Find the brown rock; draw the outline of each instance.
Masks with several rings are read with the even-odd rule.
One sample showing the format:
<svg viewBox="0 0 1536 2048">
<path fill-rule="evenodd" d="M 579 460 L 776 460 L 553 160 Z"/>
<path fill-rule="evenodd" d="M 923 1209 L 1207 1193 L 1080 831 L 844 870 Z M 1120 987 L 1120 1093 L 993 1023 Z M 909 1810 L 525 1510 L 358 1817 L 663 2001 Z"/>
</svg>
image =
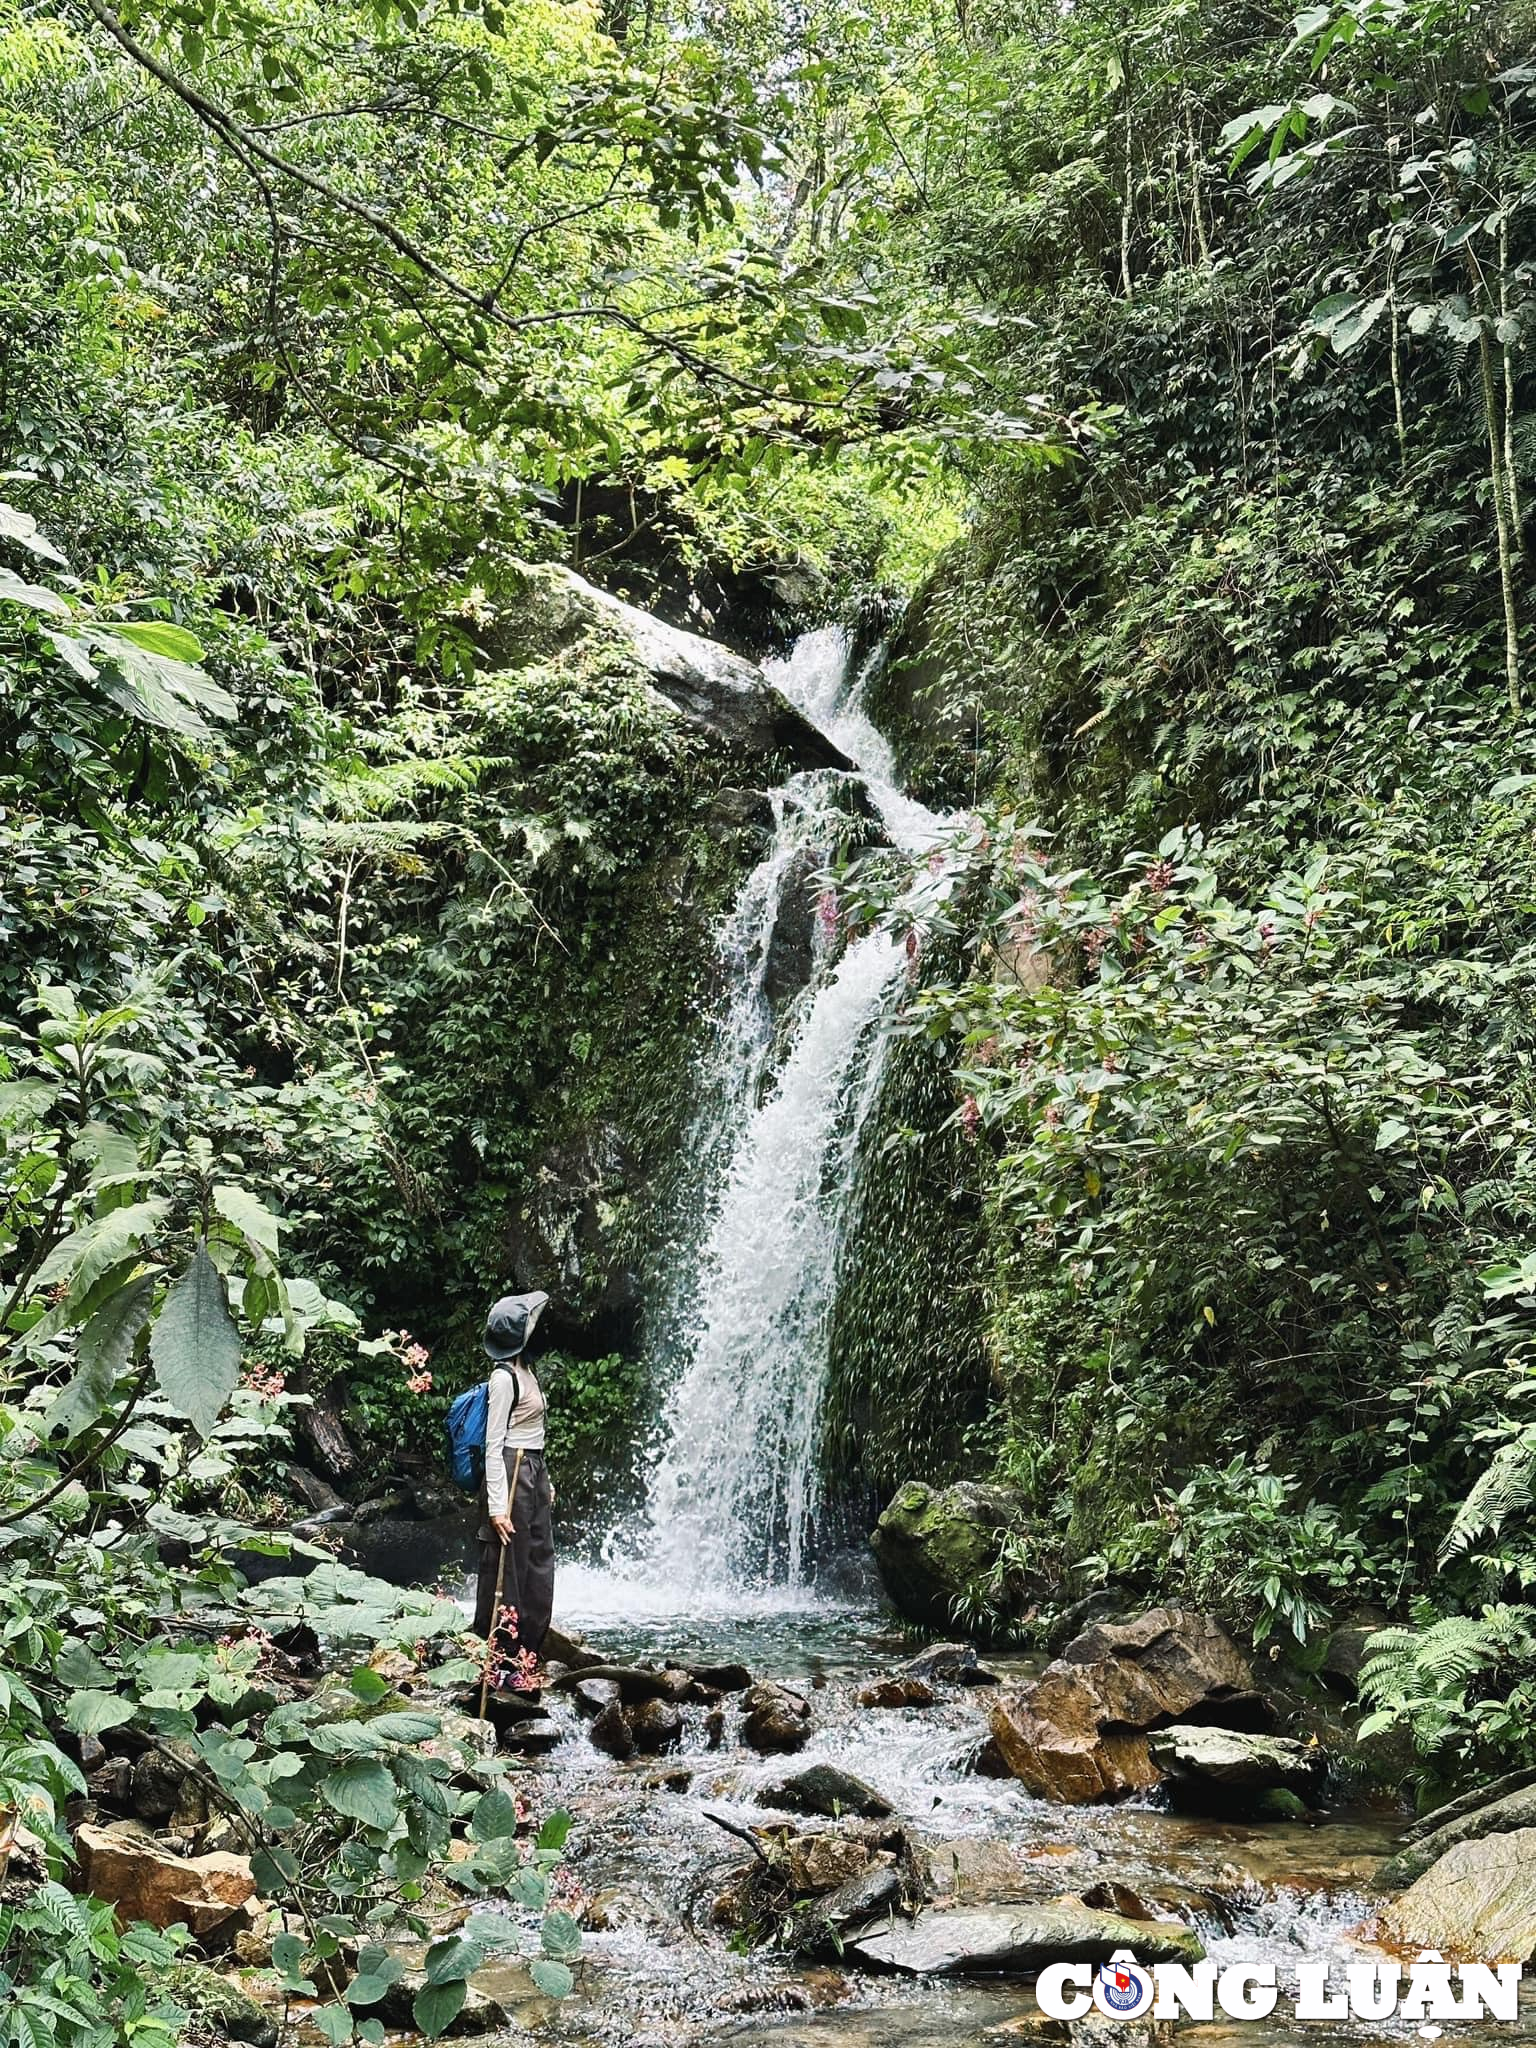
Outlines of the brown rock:
<svg viewBox="0 0 1536 2048">
<path fill-rule="evenodd" d="M 746 1742 L 761 1753 L 788 1753 L 802 1748 L 810 1733 L 810 1707 L 802 1697 L 777 1684 L 762 1682 L 747 1690 L 743 1702 L 746 1712 L 742 1733 Z"/>
<path fill-rule="evenodd" d="M 93 1896 L 112 1902 L 122 1923 L 141 1918 L 160 1928 L 184 1921 L 195 1936 L 205 1937 L 231 1921 L 256 1892 L 248 1859 L 221 1851 L 189 1859 L 170 1853 L 146 1834 L 127 1824 L 104 1828 L 86 1824 L 77 1829 L 75 1841 L 83 1884 Z"/>
<path fill-rule="evenodd" d="M 666 1700 L 654 1699 L 639 1702 L 622 1710 L 632 1736 L 634 1749 L 642 1754 L 654 1755 L 676 1747 L 680 1743 L 682 1732 L 682 1719 L 677 1707 Z"/>
<path fill-rule="evenodd" d="M 863 1689 L 857 1697 L 862 1707 L 885 1709 L 925 1708 L 933 1705 L 936 1697 L 931 1685 L 921 1678 L 910 1676 L 895 1676 L 876 1681 Z"/>
<path fill-rule="evenodd" d="M 623 1761 L 634 1754 L 635 1738 L 621 1705 L 616 1701 L 603 1708 L 590 1725 L 589 1736 L 594 1746 L 605 1753 Z"/>
<path fill-rule="evenodd" d="M 1148 1755 L 1145 1736 L 1135 1731 L 1104 1732 L 1105 1705 L 1093 1685 L 1084 1676 L 1060 1672 L 1054 1665 L 1033 1685 L 1002 1692 L 992 1704 L 990 1719 L 993 1740 L 1009 1771 L 1038 1796 L 1075 1804 L 1115 1797 L 1154 1786 L 1159 1776 Z"/>
<path fill-rule="evenodd" d="M 788 1844 L 788 1858 L 791 1881 L 797 1894 L 819 1895 L 835 1891 L 855 1877 L 862 1875 L 877 1858 L 867 1843 L 831 1831 L 793 1838 Z"/>
<path fill-rule="evenodd" d="M 1253 1687 L 1249 1663 L 1215 1620 L 1187 1611 L 1159 1607 L 1126 1624 L 1096 1624 L 1081 1633 L 1032 1685 L 1002 1690 L 991 1704 L 992 1737 L 1009 1770 L 1039 1796 L 1076 1804 L 1119 1796 L 1155 1785 L 1160 1775 L 1147 1750 L 1146 1731 L 1177 1721 L 1249 1728 L 1272 1722 L 1273 1712 Z"/>
</svg>

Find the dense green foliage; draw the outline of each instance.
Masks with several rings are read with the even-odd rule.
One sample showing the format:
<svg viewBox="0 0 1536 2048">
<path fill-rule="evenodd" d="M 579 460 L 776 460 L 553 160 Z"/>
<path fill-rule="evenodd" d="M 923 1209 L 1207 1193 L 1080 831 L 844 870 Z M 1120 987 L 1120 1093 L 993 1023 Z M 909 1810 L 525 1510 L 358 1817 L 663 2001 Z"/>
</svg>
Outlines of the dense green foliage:
<svg viewBox="0 0 1536 2048">
<path fill-rule="evenodd" d="M 909 989 L 836 1312 L 831 1452 L 880 1489 L 915 1471 L 1004 1477 L 1030 1505 L 994 1604 L 1113 1582 L 1184 1593 L 1293 1646 L 1362 1600 L 1396 1617 L 1366 1691 L 1448 1773 L 1528 1748 L 1536 1175 L 1530 1083 L 1536 775 L 1530 756 L 1536 28 L 1525 0 L 1341 0 L 1290 19 L 1242 0 L 1095 8 L 686 9 L 302 0 L 0 0 L 0 1536 L 7 1575 L 0 1799 L 28 1810 L 44 1874 L 0 1909 L 0 1971 L 59 1994 L 26 2044 L 168 2038 L 177 2014 L 134 1988 L 156 1940 L 70 1902 L 63 1807 L 98 1731 L 184 1745 L 293 1919 L 280 1967 L 330 1991 L 355 1923 L 410 1925 L 428 1864 L 466 1834 L 465 1882 L 542 1910 L 561 1829 L 522 1841 L 495 1766 L 416 1760 L 417 1720 L 353 1663 L 357 1641 L 428 1642 L 424 1668 L 454 1673 L 448 1610 L 338 1573 L 247 1587 L 230 1559 L 274 1543 L 289 1453 L 334 1394 L 372 1476 L 390 1476 L 476 1369 L 477 1317 L 508 1280 L 554 1274 L 576 1509 L 623 1496 L 647 1425 L 638 1322 L 713 966 L 712 925 L 762 838 L 756 762 L 665 711 L 626 650 L 550 611 L 552 560 L 761 651 L 835 608 L 885 616 L 922 583 L 877 697 L 917 785 L 966 810 L 917 883 L 890 857 L 838 876 L 853 922 L 898 908 L 912 932 Z M 267 1687 L 267 1625 L 309 1617 L 355 1678 L 316 1713 Z M 393 1965 L 367 1944 L 323 2026 L 367 2040 Z M 433 1970 L 423 2027 L 445 2026 L 494 1929 L 479 1923 Z M 540 1981 L 562 1989 L 575 1930 L 546 1915 Z"/>
<path fill-rule="evenodd" d="M 1420 1618 L 1503 1600 L 1476 1656 L 1420 1672 L 1422 1698 L 1452 1669 L 1464 1706 L 1427 1711 L 1420 1731 L 1443 1767 L 1529 1745 L 1519 1711 L 1480 1713 L 1518 1671 L 1536 1568 L 1531 1542 L 1532 1220 L 1530 666 L 1536 219 L 1536 120 L 1529 9 L 1351 0 L 1286 20 L 1245 5 L 1080 10 L 1038 21 L 989 52 L 996 115 L 933 225 L 942 275 L 986 294 L 1008 320 L 998 376 L 1113 417 L 1084 459 L 1044 471 L 991 455 L 973 467 L 978 518 L 927 588 L 881 693 L 915 775 L 979 811 L 933 878 L 914 922 L 933 964 L 908 1026 L 948 1043 L 986 1205 L 999 1466 L 1034 1502 L 1033 1559 L 1079 1587 L 1099 1576 L 1188 1594 L 1297 1643 L 1350 1601 Z M 907 883 L 865 876 L 855 895 L 873 912 Z"/>
</svg>

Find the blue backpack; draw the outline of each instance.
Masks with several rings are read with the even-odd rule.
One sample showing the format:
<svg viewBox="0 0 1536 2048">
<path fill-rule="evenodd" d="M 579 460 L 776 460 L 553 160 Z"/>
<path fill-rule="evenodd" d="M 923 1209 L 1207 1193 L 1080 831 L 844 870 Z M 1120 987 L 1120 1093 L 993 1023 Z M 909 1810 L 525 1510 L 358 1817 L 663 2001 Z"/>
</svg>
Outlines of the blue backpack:
<svg viewBox="0 0 1536 2048">
<path fill-rule="evenodd" d="M 450 1474 L 455 1484 L 467 1493 L 478 1492 L 483 1478 L 488 1417 L 488 1380 L 463 1392 L 451 1403 L 444 1420 Z M 513 1374 L 513 1408 L 517 1406 L 521 1391 Z"/>
</svg>

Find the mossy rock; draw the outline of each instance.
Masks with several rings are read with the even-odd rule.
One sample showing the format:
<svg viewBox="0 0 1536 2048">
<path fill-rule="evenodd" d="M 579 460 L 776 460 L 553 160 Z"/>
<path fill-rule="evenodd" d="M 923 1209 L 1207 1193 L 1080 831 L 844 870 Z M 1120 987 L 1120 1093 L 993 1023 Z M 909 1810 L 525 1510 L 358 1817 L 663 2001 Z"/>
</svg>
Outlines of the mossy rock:
<svg viewBox="0 0 1536 2048">
<path fill-rule="evenodd" d="M 251 1997 L 238 1983 L 197 1962 L 179 1961 L 167 1968 L 164 1990 L 189 2013 L 189 2037 L 249 2044 L 249 2048 L 275 2048 L 281 2034 L 277 2017 Z"/>
<path fill-rule="evenodd" d="M 964 1481 L 940 1489 L 916 1480 L 901 1485 L 879 1521 L 870 1541 L 889 1597 L 906 1617 L 934 1630 L 947 1630 L 955 1620 L 958 1604 L 996 1564 L 1006 1536 L 1020 1525 L 1025 1511 L 1024 1495 L 1008 1487 Z"/>
</svg>

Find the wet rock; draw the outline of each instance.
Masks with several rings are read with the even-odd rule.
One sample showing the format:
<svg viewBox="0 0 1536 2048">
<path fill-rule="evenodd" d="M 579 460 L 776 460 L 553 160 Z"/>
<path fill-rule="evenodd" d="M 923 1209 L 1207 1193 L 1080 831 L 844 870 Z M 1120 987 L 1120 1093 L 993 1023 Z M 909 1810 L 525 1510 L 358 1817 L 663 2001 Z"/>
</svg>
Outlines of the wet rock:
<svg viewBox="0 0 1536 2048">
<path fill-rule="evenodd" d="M 933 1683 L 981 1686 L 993 1685 L 999 1682 L 995 1674 L 980 1665 L 975 1647 L 969 1643 L 943 1642 L 930 1645 L 902 1666 L 902 1675 L 916 1681 Z"/>
<path fill-rule="evenodd" d="M 133 1761 L 125 1756 L 113 1756 L 90 1775 L 87 1781 L 87 1791 L 93 1803 L 102 1810 L 125 1818 L 131 1813 L 131 1793 Z"/>
<path fill-rule="evenodd" d="M 1081 2019 L 1070 2022 L 1052 2018 L 1040 2012 L 1028 2013 L 982 2030 L 982 2040 L 1003 2043 L 1040 2044 L 1040 2048 L 1087 2048 L 1170 2048 L 1176 2037 L 1173 2023 L 1167 2021 L 1111 2019 L 1093 2009 Z"/>
<path fill-rule="evenodd" d="M 635 1739 L 621 1705 L 615 1701 L 604 1708 L 592 1722 L 589 1728 L 589 1739 L 597 1749 L 621 1761 L 626 1760 L 635 1753 Z"/>
<path fill-rule="evenodd" d="M 603 1663 L 603 1657 L 589 1648 L 581 1635 L 551 1626 L 546 1635 L 543 1652 L 546 1662 L 560 1662 L 570 1673 L 582 1673 Z"/>
<path fill-rule="evenodd" d="M 178 1960 L 167 1967 L 159 1986 L 188 2011 L 196 2035 L 245 2044 L 250 2048 L 277 2048 L 280 2032 L 277 2016 L 256 2002 L 233 1981 L 200 1964 Z"/>
<path fill-rule="evenodd" d="M 1536 1784 L 1536 1767 L 1528 1767 L 1500 1775 L 1417 1817 L 1403 1829 L 1403 1840 L 1409 1843 L 1421 1841 L 1451 1821 L 1491 1804 L 1511 1793 Z"/>
<path fill-rule="evenodd" d="M 972 1904 L 988 1904 L 1020 1897 L 1032 1880 L 1032 1873 L 1009 1842 L 1000 1839 L 960 1837 L 929 1843 L 919 1852 L 918 1865 L 924 1888 L 933 1898 Z"/>
<path fill-rule="evenodd" d="M 894 1676 L 877 1681 L 865 1687 L 858 1696 L 859 1705 L 866 1708 L 893 1710 L 927 1708 L 935 1703 L 936 1695 L 931 1685 L 921 1678 L 906 1676 Z"/>
<path fill-rule="evenodd" d="M 1077 1636 L 1064 1648 L 1056 1665 L 1088 1670 L 1115 1720 L 1124 1726 L 1145 1729 L 1177 1721 L 1201 1722 L 1233 1728 L 1263 1730 L 1274 1725 L 1274 1708 L 1255 1688 L 1249 1660 L 1215 1619 L 1191 1610 L 1158 1607 L 1126 1623 L 1096 1623 Z"/>
<path fill-rule="evenodd" d="M 427 1985 L 425 1971 L 405 1971 L 391 1984 L 380 1999 L 367 2008 L 368 2015 L 377 2018 L 387 2030 L 408 2032 L 414 2039 L 418 2033 L 412 2009 L 415 1996 Z M 467 1985 L 464 2005 L 445 2031 L 448 2038 L 485 2034 L 504 2028 L 508 2023 L 508 2013 L 501 2003 L 471 1980 Z"/>
<path fill-rule="evenodd" d="M 558 1747 L 565 1737 L 565 1730 L 561 1723 L 550 1717 L 543 1717 L 518 1723 L 509 1730 L 505 1739 L 505 1746 L 525 1755 L 539 1755 L 546 1754 Z"/>
<path fill-rule="evenodd" d="M 687 1673 L 658 1670 L 644 1666 L 597 1662 L 568 1672 L 552 1689 L 574 1690 L 577 1685 L 601 1679 L 616 1684 L 625 1703 L 631 1704 L 650 1699 L 670 1699 L 684 1697 L 689 1679 Z"/>
<path fill-rule="evenodd" d="M 619 1705 L 622 1697 L 618 1684 L 610 1679 L 581 1678 L 573 1687 L 572 1696 L 577 1713 L 586 1719 L 594 1719 L 611 1705 Z"/>
<path fill-rule="evenodd" d="M 723 1744 L 725 1728 L 725 1717 L 723 1711 L 717 1708 L 711 1711 L 705 1718 L 704 1729 L 706 1746 L 710 1751 L 718 1750 Z"/>
<path fill-rule="evenodd" d="M 1244 1809 L 1252 1807 L 1259 1796 L 1282 1791 L 1299 1800 L 1318 1793 L 1325 1773 L 1320 1752 L 1292 1739 L 1202 1725 L 1177 1724 L 1149 1735 L 1148 1750 L 1152 1762 L 1163 1775 L 1173 1804 L 1197 1811 Z"/>
<path fill-rule="evenodd" d="M 852 1925 L 865 1923 L 879 1916 L 900 1910 L 903 1899 L 903 1889 L 899 1871 L 893 1862 L 880 1862 L 851 1877 L 817 1902 L 816 1918 L 838 1932 Z"/>
<path fill-rule="evenodd" d="M 1472 1957 L 1492 1965 L 1502 1961 L 1526 1963 L 1536 1957 L 1536 1826 L 1459 1841 L 1436 1860 L 1383 1915 L 1383 1932 L 1390 1942 L 1409 1949 L 1429 1948 L 1448 1955 Z"/>
<path fill-rule="evenodd" d="M 682 1736 L 682 1717 L 677 1707 L 667 1700 L 651 1699 L 626 1707 L 623 1711 L 631 1732 L 634 1749 L 642 1754 L 653 1755 L 678 1747 Z"/>
<path fill-rule="evenodd" d="M 744 1741 L 761 1753 L 789 1753 L 803 1747 L 810 1734 L 810 1708 L 808 1702 L 785 1687 L 769 1682 L 760 1682 L 748 1690 L 743 1701 L 746 1712 L 742 1730 Z"/>
<path fill-rule="evenodd" d="M 719 644 L 672 626 L 594 586 L 566 566 L 551 562 L 523 568 L 519 599 L 487 636 L 491 657 L 518 663 L 547 659 L 575 643 L 615 641 L 626 648 L 649 683 L 654 701 L 721 742 L 755 753 L 783 754 L 799 767 L 850 768 L 849 759 L 769 683 L 759 668 Z"/>
<path fill-rule="evenodd" d="M 890 1922 L 876 1928 L 854 1930 L 847 1947 L 855 1957 L 874 1966 L 918 1976 L 1031 1975 L 1055 1961 L 1105 1962 L 1116 1948 L 1131 1948 L 1142 1963 L 1164 1961 L 1193 1962 L 1203 1958 L 1203 1947 L 1193 1931 L 1173 1923 L 1134 1922 L 1087 1906 L 1081 1899 L 1068 1896 L 1033 1906 L 924 1909 L 911 1923 Z"/>
<path fill-rule="evenodd" d="M 694 1665 L 688 1668 L 694 1681 L 720 1694 L 743 1692 L 752 1687 L 753 1677 L 747 1667 L 740 1664 Z"/>
<path fill-rule="evenodd" d="M 913 1480 L 900 1487 L 872 1533 L 871 1544 L 888 1595 L 903 1615 L 938 1631 L 950 1626 L 960 1597 L 996 1563 L 1004 1537 L 1022 1521 L 1025 1497 L 1014 1489 L 965 1481 L 943 1489 Z"/>
<path fill-rule="evenodd" d="M 1321 1667 L 1321 1675 L 1325 1681 L 1339 1691 L 1352 1697 L 1356 1693 L 1360 1673 L 1367 1659 L 1367 1644 L 1386 1624 L 1385 1620 L 1373 1623 L 1350 1623 L 1334 1629 L 1328 1639 Z"/>
<path fill-rule="evenodd" d="M 783 1844 L 791 1886 L 798 1895 L 820 1895 L 835 1891 L 866 1872 L 876 1859 L 876 1854 L 866 1842 L 838 1833 L 829 1831 L 790 1838 Z"/>
<path fill-rule="evenodd" d="M 1254 1688 L 1248 1661 L 1214 1619 L 1187 1611 L 1159 1607 L 1126 1624 L 1097 1623 L 1074 1639 L 1034 1684 L 1000 1691 L 991 1708 L 991 1731 L 1007 1767 L 1037 1795 L 1070 1803 L 1084 1803 L 1150 1788 L 1161 1775 L 1148 1750 L 1146 1731 L 1182 1721 L 1249 1730 L 1270 1725 L 1274 1711 Z"/>
<path fill-rule="evenodd" d="M 1380 1891 L 1400 1891 L 1416 1883 L 1442 1856 L 1461 1843 L 1479 1840 L 1492 1834 L 1536 1829 L 1536 1782 L 1483 1803 L 1467 1805 L 1382 1866 L 1373 1881 Z"/>
<path fill-rule="evenodd" d="M 200 1940 L 226 1929 L 232 1938 L 240 1909 L 256 1895 L 249 1859 L 221 1852 L 188 1859 L 174 1854 L 132 1823 L 103 1827 L 85 1823 L 76 1830 L 75 1843 L 83 1886 L 94 1896 L 112 1902 L 122 1922 L 140 1918 L 161 1929 L 183 1920 Z"/>
<path fill-rule="evenodd" d="M 760 1804 L 794 1812 L 834 1818 L 847 1815 L 863 1818 L 886 1818 L 895 1811 L 889 1801 L 863 1781 L 830 1764 L 817 1763 L 762 1787 L 757 1797 Z"/>
<path fill-rule="evenodd" d="M 641 1780 L 646 1789 L 683 1793 L 691 1789 L 694 1774 L 685 1767 L 672 1767 L 647 1772 Z"/>
<path fill-rule="evenodd" d="M 1105 1704 L 1085 1676 L 1051 1667 L 1036 1684 L 1002 1693 L 991 1707 L 990 1725 L 997 1752 L 1009 1770 L 1035 1795 L 1069 1804 L 1087 1803 L 1150 1788 L 1160 1775 L 1151 1762 L 1144 1735 L 1133 1730 L 1105 1729 Z"/>
</svg>

